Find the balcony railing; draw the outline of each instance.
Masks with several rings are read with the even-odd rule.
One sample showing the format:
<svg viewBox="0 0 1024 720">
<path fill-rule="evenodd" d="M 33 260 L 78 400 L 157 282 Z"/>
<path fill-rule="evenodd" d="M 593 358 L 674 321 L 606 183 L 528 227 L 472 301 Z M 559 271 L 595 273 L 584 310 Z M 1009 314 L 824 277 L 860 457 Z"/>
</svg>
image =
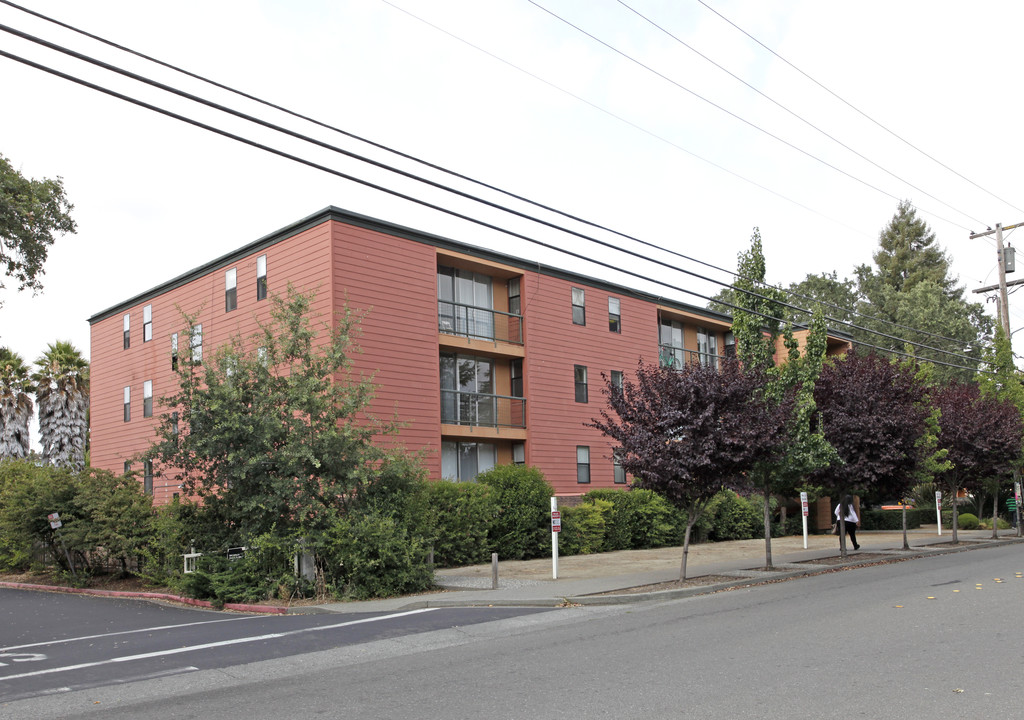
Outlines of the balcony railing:
<svg viewBox="0 0 1024 720">
<path fill-rule="evenodd" d="M 707 366 L 720 367 L 720 361 L 732 357 L 711 353 L 685 349 L 666 345 L 659 345 L 660 364 L 665 367 L 679 368 L 687 364 L 701 364 Z"/>
<path fill-rule="evenodd" d="M 522 316 L 495 310 L 446 301 L 438 301 L 438 328 L 441 333 L 461 336 L 473 339 L 482 339 L 523 345 L 523 329 Z"/>
<path fill-rule="evenodd" d="M 442 389 L 441 409 L 442 413 L 441 423 L 471 426 L 520 428 L 526 428 L 525 411 L 525 398 L 505 396 Z"/>
</svg>

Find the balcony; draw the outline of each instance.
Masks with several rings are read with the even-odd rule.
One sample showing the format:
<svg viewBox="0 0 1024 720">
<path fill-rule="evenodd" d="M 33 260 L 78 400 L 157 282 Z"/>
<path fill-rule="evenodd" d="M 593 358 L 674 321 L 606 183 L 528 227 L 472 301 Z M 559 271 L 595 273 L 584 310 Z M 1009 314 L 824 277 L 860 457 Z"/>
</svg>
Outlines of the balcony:
<svg viewBox="0 0 1024 720">
<path fill-rule="evenodd" d="M 522 429 L 526 427 L 525 408 L 525 398 L 441 389 L 441 423 L 452 425 L 493 428 L 513 428 Z"/>
<path fill-rule="evenodd" d="M 523 327 L 522 316 L 490 309 L 446 301 L 438 301 L 438 328 L 440 333 L 464 337 L 470 340 L 486 340 L 523 346 Z"/>
<path fill-rule="evenodd" d="M 664 367 L 680 368 L 688 364 L 701 364 L 707 366 L 719 367 L 721 360 L 729 359 L 733 356 L 720 355 L 712 353 L 685 349 L 668 345 L 659 345 L 659 351 L 660 365 Z"/>
</svg>

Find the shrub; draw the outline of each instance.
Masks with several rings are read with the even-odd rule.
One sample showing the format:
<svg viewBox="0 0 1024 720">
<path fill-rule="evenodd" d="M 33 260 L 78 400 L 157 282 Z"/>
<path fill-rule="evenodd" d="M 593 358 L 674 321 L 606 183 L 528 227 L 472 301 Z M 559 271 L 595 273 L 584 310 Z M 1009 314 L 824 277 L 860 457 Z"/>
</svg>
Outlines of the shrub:
<svg viewBox="0 0 1024 720">
<path fill-rule="evenodd" d="M 970 513 L 964 513 L 962 514 L 958 514 L 958 528 L 964 530 L 971 530 L 978 529 L 979 521 L 977 517 Z"/>
<path fill-rule="evenodd" d="M 337 520 L 327 533 L 326 544 L 320 554 L 325 580 L 333 594 L 359 600 L 412 593 L 429 589 L 433 584 L 433 572 L 426 562 L 426 549 L 421 539 L 410 534 L 407 528 L 394 518 L 380 515 L 368 515 Z"/>
<path fill-rule="evenodd" d="M 709 504 L 706 512 L 710 514 L 710 526 L 709 540 L 716 541 L 748 539 L 762 537 L 764 533 L 763 510 L 758 502 L 743 497 L 730 490 L 723 490 L 716 495 Z"/>
<path fill-rule="evenodd" d="M 902 520 L 903 510 L 889 510 L 873 509 L 861 511 L 861 527 L 865 530 L 889 530 L 902 531 Z M 926 512 L 918 509 L 908 509 L 906 512 L 908 529 L 919 528 Z"/>
<path fill-rule="evenodd" d="M 584 495 L 584 502 L 599 499 L 611 503 L 611 507 L 604 513 L 605 523 L 604 547 L 605 551 L 659 547 L 670 544 L 677 534 L 673 507 L 659 495 L 650 490 L 636 489 L 630 490 L 598 489 Z"/>
<path fill-rule="evenodd" d="M 423 496 L 428 509 L 425 515 L 428 519 L 421 531 L 428 544 L 433 543 L 435 565 L 446 567 L 484 563 L 490 560 L 489 537 L 493 529 L 498 511 L 494 490 L 485 484 L 441 482 L 428 483 Z"/>
<path fill-rule="evenodd" d="M 606 517 L 613 513 L 613 503 L 599 498 L 594 498 L 575 506 L 568 506 L 562 510 L 562 529 L 559 535 L 559 551 L 566 555 L 598 553 L 603 551 L 606 526 Z"/>
<path fill-rule="evenodd" d="M 70 529 L 79 519 L 75 513 L 74 501 L 76 490 L 73 476 L 69 471 L 22 460 L 5 460 L 0 463 L 0 570 L 24 570 L 32 566 L 36 545 L 45 546 L 61 569 L 67 570 L 68 566 L 56 532 L 49 526 L 48 515 L 55 512 L 60 513 L 62 523 Z M 62 528 L 61 532 L 66 533 L 68 529 Z M 68 548 L 73 553 L 75 548 Z"/>
<path fill-rule="evenodd" d="M 526 559 L 541 556 L 547 552 L 549 538 L 550 498 L 554 493 L 539 469 L 529 466 L 506 465 L 496 467 L 478 475 L 477 481 L 493 489 L 498 510 L 490 536 L 489 546 L 503 559 Z"/>
</svg>

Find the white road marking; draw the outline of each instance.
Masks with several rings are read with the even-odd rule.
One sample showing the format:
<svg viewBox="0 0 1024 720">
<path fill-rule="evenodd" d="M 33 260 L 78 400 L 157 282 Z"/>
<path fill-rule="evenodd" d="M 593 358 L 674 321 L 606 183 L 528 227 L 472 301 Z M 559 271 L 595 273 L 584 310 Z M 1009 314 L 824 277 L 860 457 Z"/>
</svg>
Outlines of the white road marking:
<svg viewBox="0 0 1024 720">
<path fill-rule="evenodd" d="M 0 647 L 0 652 L 7 652 L 13 650 L 76 642 L 136 633 L 143 633 L 208 624 L 258 619 L 266 616 L 253 616 L 249 617 L 239 617 L 179 624 L 143 628 L 135 630 L 121 631 L 49 641 L 5 647 Z"/>
<path fill-rule="evenodd" d="M 344 622 L 331 625 L 306 628 L 289 631 L 233 639 L 140 654 L 120 657 L 87 663 L 35 671 L 0 677 L 0 682 L 4 681 L 95 667 L 114 663 L 129 662 L 213 648 L 279 638 L 311 632 L 321 631 L 386 620 L 433 611 L 438 608 L 423 608 L 393 614 Z"/>
</svg>

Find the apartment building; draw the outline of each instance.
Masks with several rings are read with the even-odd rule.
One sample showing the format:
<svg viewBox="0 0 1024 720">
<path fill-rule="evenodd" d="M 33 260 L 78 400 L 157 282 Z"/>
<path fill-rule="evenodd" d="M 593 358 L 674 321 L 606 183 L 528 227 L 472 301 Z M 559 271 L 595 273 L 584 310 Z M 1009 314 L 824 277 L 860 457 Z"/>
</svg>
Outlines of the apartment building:
<svg viewBox="0 0 1024 720">
<path fill-rule="evenodd" d="M 179 489 L 173 478 L 155 476 L 149 465 L 132 466 L 133 458 L 151 445 L 161 413 L 160 398 L 177 390 L 176 365 L 182 352 L 200 359 L 235 336 L 248 337 L 270 313 L 269 294 L 283 292 L 289 283 L 302 292 L 316 292 L 313 312 L 325 321 L 347 307 L 364 314 L 357 342 L 362 352 L 351 356 L 355 373 L 373 374 L 377 392 L 369 412 L 382 417 L 397 416 L 403 424 L 396 438 L 383 439 L 414 451 L 423 449 L 430 478 L 468 482 L 494 464 L 523 463 L 539 466 L 560 497 L 577 496 L 593 488 L 624 485 L 627 479 L 614 460 L 608 439 L 586 425 L 604 404 L 604 375 L 615 383 L 634 372 L 639 360 L 676 366 L 689 362 L 714 363 L 734 350 L 729 317 L 697 307 L 673 303 L 627 288 L 330 207 L 91 317 L 91 459 L 93 466 L 119 473 L 134 468 L 157 503 L 168 502 Z M 841 338 L 830 338 L 830 352 L 840 352 L 847 344 Z M 195 329 L 189 337 L 183 312 L 192 317 Z"/>
</svg>

